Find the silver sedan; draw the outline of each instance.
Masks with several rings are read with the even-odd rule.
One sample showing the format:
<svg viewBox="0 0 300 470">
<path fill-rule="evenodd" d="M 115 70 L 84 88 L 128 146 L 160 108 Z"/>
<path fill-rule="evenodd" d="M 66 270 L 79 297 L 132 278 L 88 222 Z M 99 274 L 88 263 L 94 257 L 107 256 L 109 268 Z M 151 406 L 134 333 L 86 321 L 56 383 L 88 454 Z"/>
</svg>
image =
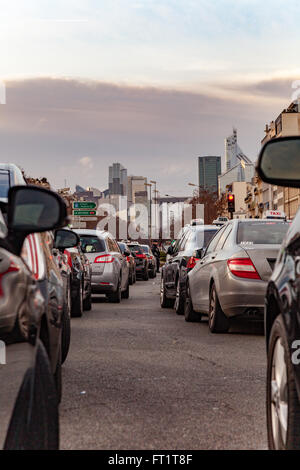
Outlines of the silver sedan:
<svg viewBox="0 0 300 470">
<path fill-rule="evenodd" d="M 246 219 L 242 220 L 234 219 L 222 227 L 216 234 L 205 251 L 201 254 L 201 258 L 188 275 L 186 290 L 185 321 L 195 321 L 200 318 L 202 313 L 209 316 L 209 327 L 212 332 L 227 332 L 230 325 L 230 318 L 238 316 L 256 319 L 263 319 L 264 298 L 268 281 L 272 273 L 282 241 L 289 227 L 289 223 L 283 221 L 260 219 Z"/>
</svg>

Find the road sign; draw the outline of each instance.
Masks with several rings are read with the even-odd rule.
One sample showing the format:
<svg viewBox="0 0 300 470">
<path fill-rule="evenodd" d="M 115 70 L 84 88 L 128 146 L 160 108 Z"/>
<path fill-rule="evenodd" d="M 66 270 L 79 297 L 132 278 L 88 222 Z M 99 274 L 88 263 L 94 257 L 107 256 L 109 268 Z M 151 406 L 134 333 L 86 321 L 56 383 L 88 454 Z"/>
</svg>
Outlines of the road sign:
<svg viewBox="0 0 300 470">
<path fill-rule="evenodd" d="M 94 210 L 73 210 L 73 216 L 96 216 L 96 211 Z"/>
<path fill-rule="evenodd" d="M 86 222 L 73 221 L 71 225 L 72 225 L 72 228 L 77 229 L 86 228 L 86 224 L 87 226 Z"/>
<path fill-rule="evenodd" d="M 81 201 L 75 201 L 77 202 L 73 202 L 73 209 L 96 209 L 97 206 L 95 202 Z"/>
<path fill-rule="evenodd" d="M 96 221 L 99 219 L 96 217 L 90 216 L 84 217 L 80 217 L 76 216 L 71 219 L 75 222 L 86 221 Z"/>
</svg>

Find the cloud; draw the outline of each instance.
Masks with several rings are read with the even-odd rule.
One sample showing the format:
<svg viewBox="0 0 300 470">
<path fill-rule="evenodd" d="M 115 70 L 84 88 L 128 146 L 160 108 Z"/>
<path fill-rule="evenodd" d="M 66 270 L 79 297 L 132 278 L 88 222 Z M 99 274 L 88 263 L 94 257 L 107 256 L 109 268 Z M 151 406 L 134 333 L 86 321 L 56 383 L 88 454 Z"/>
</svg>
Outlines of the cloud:
<svg viewBox="0 0 300 470">
<path fill-rule="evenodd" d="M 106 189 L 108 185 L 108 166 L 113 162 L 119 161 L 128 169 L 128 173 L 142 175 L 158 181 L 162 193 L 189 194 L 188 182 L 197 182 L 197 155 L 223 155 L 224 138 L 231 133 L 233 125 L 238 128 L 239 145 L 250 158 L 255 159 L 262 139 L 265 124 L 276 117 L 282 109 L 290 103 L 289 96 L 284 93 L 285 85 L 280 82 L 260 83 L 236 83 L 231 86 L 227 97 L 219 97 L 211 87 L 210 94 L 149 87 L 133 87 L 95 81 L 44 78 L 15 81 L 7 81 L 7 105 L 0 107 L 0 160 L 15 162 L 34 176 L 48 176 L 54 187 L 63 186 L 66 178 L 68 186 L 78 184 Z M 268 99 L 263 98 L 264 93 L 268 95 Z"/>
</svg>

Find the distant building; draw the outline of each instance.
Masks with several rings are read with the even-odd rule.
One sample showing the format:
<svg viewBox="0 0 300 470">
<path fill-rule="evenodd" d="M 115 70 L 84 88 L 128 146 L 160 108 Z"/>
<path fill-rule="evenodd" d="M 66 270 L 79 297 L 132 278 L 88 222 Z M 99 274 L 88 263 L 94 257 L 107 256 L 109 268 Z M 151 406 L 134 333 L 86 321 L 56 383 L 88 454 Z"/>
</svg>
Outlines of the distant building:
<svg viewBox="0 0 300 470">
<path fill-rule="evenodd" d="M 237 165 L 238 163 L 242 161 L 246 163 L 252 163 L 250 159 L 245 155 L 239 146 L 237 140 L 237 130 L 233 128 L 233 132 L 232 135 L 231 135 L 225 139 L 225 166 L 226 170 L 224 171 L 227 171 L 231 169 Z"/>
<path fill-rule="evenodd" d="M 213 192 L 217 192 L 218 188 L 218 177 L 221 173 L 221 156 L 199 156 L 198 159 L 198 168 L 199 186 L 205 188 L 203 189 L 209 190 Z"/>
<path fill-rule="evenodd" d="M 253 163 L 244 163 L 240 162 L 232 168 L 226 171 L 226 172 L 219 176 L 219 196 L 226 191 L 226 187 L 234 182 L 251 182 L 251 181 L 255 174 L 255 168 Z"/>
<path fill-rule="evenodd" d="M 148 200 L 147 191 L 147 186 L 145 186 L 147 183 L 147 178 L 142 176 L 128 176 L 128 195 L 127 193 L 128 199 L 128 204 L 142 203 L 147 204 Z M 137 198 L 139 199 L 137 202 Z"/>
<path fill-rule="evenodd" d="M 119 163 L 113 163 L 109 168 L 109 194 L 110 196 L 115 195 L 127 196 L 127 169 L 126 169 Z"/>
</svg>

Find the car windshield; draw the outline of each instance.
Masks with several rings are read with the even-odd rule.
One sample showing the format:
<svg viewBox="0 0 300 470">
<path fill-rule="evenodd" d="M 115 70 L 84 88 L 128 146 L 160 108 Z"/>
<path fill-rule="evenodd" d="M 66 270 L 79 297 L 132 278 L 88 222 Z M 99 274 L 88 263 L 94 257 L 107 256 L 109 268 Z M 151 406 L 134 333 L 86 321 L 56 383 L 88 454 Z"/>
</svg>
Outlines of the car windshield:
<svg viewBox="0 0 300 470">
<path fill-rule="evenodd" d="M 3 171 L 0 171 L 0 198 L 7 198 L 8 196 L 8 191 L 10 187 L 10 185 L 9 172 L 5 171 L 1 170 Z"/>
<path fill-rule="evenodd" d="M 279 222 L 272 220 L 274 221 L 258 222 L 243 222 L 239 223 L 237 237 L 237 243 L 246 245 L 263 244 L 281 244 L 286 233 L 289 227 L 289 224 L 285 222 Z"/>
<path fill-rule="evenodd" d="M 105 244 L 103 240 L 98 238 L 97 236 L 87 235 L 80 235 L 81 245 L 82 251 L 85 253 L 93 253 L 98 252 L 96 253 L 104 252 L 105 250 Z"/>
<path fill-rule="evenodd" d="M 141 246 L 139 245 L 133 245 L 129 246 L 130 251 L 138 254 L 143 254 L 143 250 Z"/>
</svg>

